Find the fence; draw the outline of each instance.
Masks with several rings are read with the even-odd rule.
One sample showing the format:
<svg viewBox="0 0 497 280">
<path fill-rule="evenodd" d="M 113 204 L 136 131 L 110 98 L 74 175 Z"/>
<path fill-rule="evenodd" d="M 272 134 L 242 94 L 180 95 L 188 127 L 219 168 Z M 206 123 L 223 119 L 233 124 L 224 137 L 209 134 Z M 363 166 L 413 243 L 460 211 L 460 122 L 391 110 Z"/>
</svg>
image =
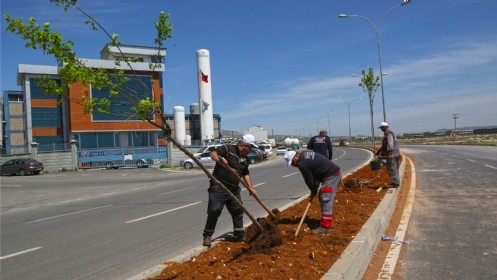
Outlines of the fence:
<svg viewBox="0 0 497 280">
<path fill-rule="evenodd" d="M 98 168 L 114 168 L 116 169 L 122 167 L 147 167 L 153 164 L 160 164 L 166 162 L 168 155 L 166 147 L 141 147 L 135 148 L 124 148 L 89 150 L 85 150 L 83 149 L 78 151 L 78 156 L 79 168 L 83 169 Z"/>
</svg>

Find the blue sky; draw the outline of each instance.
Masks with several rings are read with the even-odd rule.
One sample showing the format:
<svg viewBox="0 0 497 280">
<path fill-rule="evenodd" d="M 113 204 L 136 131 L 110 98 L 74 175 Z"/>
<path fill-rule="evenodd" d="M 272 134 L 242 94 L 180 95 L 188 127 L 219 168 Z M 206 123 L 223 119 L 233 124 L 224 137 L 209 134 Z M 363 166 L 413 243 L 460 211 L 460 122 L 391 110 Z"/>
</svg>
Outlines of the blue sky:
<svg viewBox="0 0 497 280">
<path fill-rule="evenodd" d="M 98 1 L 80 0 L 80 6 L 99 20 L 112 33 L 118 33 L 124 44 L 153 46 L 154 30 L 153 25 L 161 10 L 171 14 L 170 20 L 174 26 L 172 39 L 166 42 L 167 51 L 164 90 L 167 112 L 171 113 L 174 106 L 184 106 L 188 113 L 190 104 L 198 102 L 196 55 L 197 49 L 209 49 L 211 57 L 211 76 L 214 112 L 222 116 L 222 129 L 242 131 L 253 125 L 260 125 L 275 134 L 302 135 L 316 134 L 319 129 L 331 129 L 331 136 L 348 135 L 348 105 L 337 97 L 348 99 L 362 98 L 351 103 L 351 135 L 371 135 L 368 95 L 358 86 L 360 78 L 350 76 L 372 66 L 379 75 L 378 53 L 376 36 L 371 23 L 359 18 L 338 19 L 337 15 L 343 13 L 359 15 L 369 18 L 380 30 L 382 62 L 387 120 L 397 133 L 430 131 L 454 127 L 453 114 L 458 114 L 457 126 L 497 125 L 497 1 L 493 0 L 416 0 L 390 12 L 379 26 L 380 17 L 403 0 L 319 0 L 307 1 L 285 0 L 215 0 L 207 1 L 185 0 L 149 0 L 145 1 L 117 0 Z M 1 0 L 2 15 L 6 13 L 26 19 L 33 15 L 39 23 L 48 22 L 67 39 L 75 42 L 75 50 L 80 58 L 96 58 L 108 39 L 101 33 L 92 31 L 83 23 L 85 19 L 75 11 L 66 12 L 44 0 Z M 1 91 L 20 89 L 16 84 L 17 64 L 55 65 L 53 59 L 36 50 L 26 49 L 20 38 L 4 31 L 5 25 L 2 20 L 1 47 Z M 374 101 L 374 124 L 376 128 L 383 119 L 381 93 L 378 88 Z"/>
</svg>

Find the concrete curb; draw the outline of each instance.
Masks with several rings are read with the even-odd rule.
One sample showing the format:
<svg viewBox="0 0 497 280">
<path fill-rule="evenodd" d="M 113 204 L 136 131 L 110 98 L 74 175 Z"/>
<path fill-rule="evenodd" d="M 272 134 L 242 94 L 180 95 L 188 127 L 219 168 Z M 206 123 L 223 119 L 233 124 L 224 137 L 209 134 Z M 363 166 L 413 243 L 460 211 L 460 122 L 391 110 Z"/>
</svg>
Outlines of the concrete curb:
<svg viewBox="0 0 497 280">
<path fill-rule="evenodd" d="M 383 199 L 371 216 L 364 225 L 356 236 L 331 268 L 320 280 L 324 280 L 362 279 L 381 239 L 381 237 L 388 226 L 391 217 L 395 208 L 399 192 L 402 185 L 396 189 L 389 188 Z M 404 158 L 399 169 L 400 182 L 403 181 L 407 158 L 404 154 Z"/>
</svg>

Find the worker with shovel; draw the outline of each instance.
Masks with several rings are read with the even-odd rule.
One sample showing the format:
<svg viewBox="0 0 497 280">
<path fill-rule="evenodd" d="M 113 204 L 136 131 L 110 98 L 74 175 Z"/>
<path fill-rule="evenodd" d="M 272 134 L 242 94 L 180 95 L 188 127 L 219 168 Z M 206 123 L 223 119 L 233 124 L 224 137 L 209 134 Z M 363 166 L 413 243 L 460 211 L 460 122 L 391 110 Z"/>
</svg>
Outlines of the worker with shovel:
<svg viewBox="0 0 497 280">
<path fill-rule="evenodd" d="M 312 231 L 313 234 L 327 234 L 331 231 L 333 213 L 332 211 L 335 198 L 341 179 L 340 167 L 330 161 L 327 157 L 308 149 L 303 149 L 295 151 L 288 151 L 284 156 L 288 166 L 293 166 L 299 169 L 307 186 L 311 192 L 309 202 L 319 193 L 319 199 L 322 217 L 321 216 L 320 226 Z M 321 189 L 318 188 L 321 183 Z"/>
<path fill-rule="evenodd" d="M 247 157 L 253 147 L 258 147 L 254 144 L 255 138 L 250 134 L 246 134 L 235 145 L 227 144 L 220 146 L 210 153 L 211 158 L 217 162 L 212 175 L 218 180 L 241 202 L 239 179 L 243 179 L 251 194 L 257 193 L 253 187 L 248 168 L 249 164 Z M 232 218 L 233 224 L 233 239 L 236 241 L 244 241 L 243 216 L 244 212 L 223 189 L 211 180 L 209 190 L 208 188 L 209 197 L 208 201 L 207 218 L 203 234 L 203 246 L 211 247 L 212 237 L 219 217 L 225 205 Z M 233 168 L 240 176 L 239 178 L 230 172 Z"/>
</svg>

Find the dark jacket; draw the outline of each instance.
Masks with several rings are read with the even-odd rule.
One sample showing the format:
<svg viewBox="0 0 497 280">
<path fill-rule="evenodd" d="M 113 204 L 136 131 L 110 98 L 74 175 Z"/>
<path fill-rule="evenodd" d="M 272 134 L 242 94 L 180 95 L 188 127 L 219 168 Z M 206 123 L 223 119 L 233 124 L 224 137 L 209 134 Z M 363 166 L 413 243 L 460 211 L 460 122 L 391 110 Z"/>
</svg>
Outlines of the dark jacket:
<svg viewBox="0 0 497 280">
<path fill-rule="evenodd" d="M 334 176 L 340 171 L 340 167 L 338 166 L 322 155 L 311 150 L 305 150 L 300 152 L 299 153 L 299 158 L 297 166 L 303 176 L 305 182 L 308 188 L 314 193 L 317 191 L 320 182 L 329 177 Z"/>
<path fill-rule="evenodd" d="M 331 138 L 328 136 L 313 136 L 308 143 L 307 148 L 324 156 L 330 160 L 332 160 L 333 153 L 332 148 Z"/>
</svg>

